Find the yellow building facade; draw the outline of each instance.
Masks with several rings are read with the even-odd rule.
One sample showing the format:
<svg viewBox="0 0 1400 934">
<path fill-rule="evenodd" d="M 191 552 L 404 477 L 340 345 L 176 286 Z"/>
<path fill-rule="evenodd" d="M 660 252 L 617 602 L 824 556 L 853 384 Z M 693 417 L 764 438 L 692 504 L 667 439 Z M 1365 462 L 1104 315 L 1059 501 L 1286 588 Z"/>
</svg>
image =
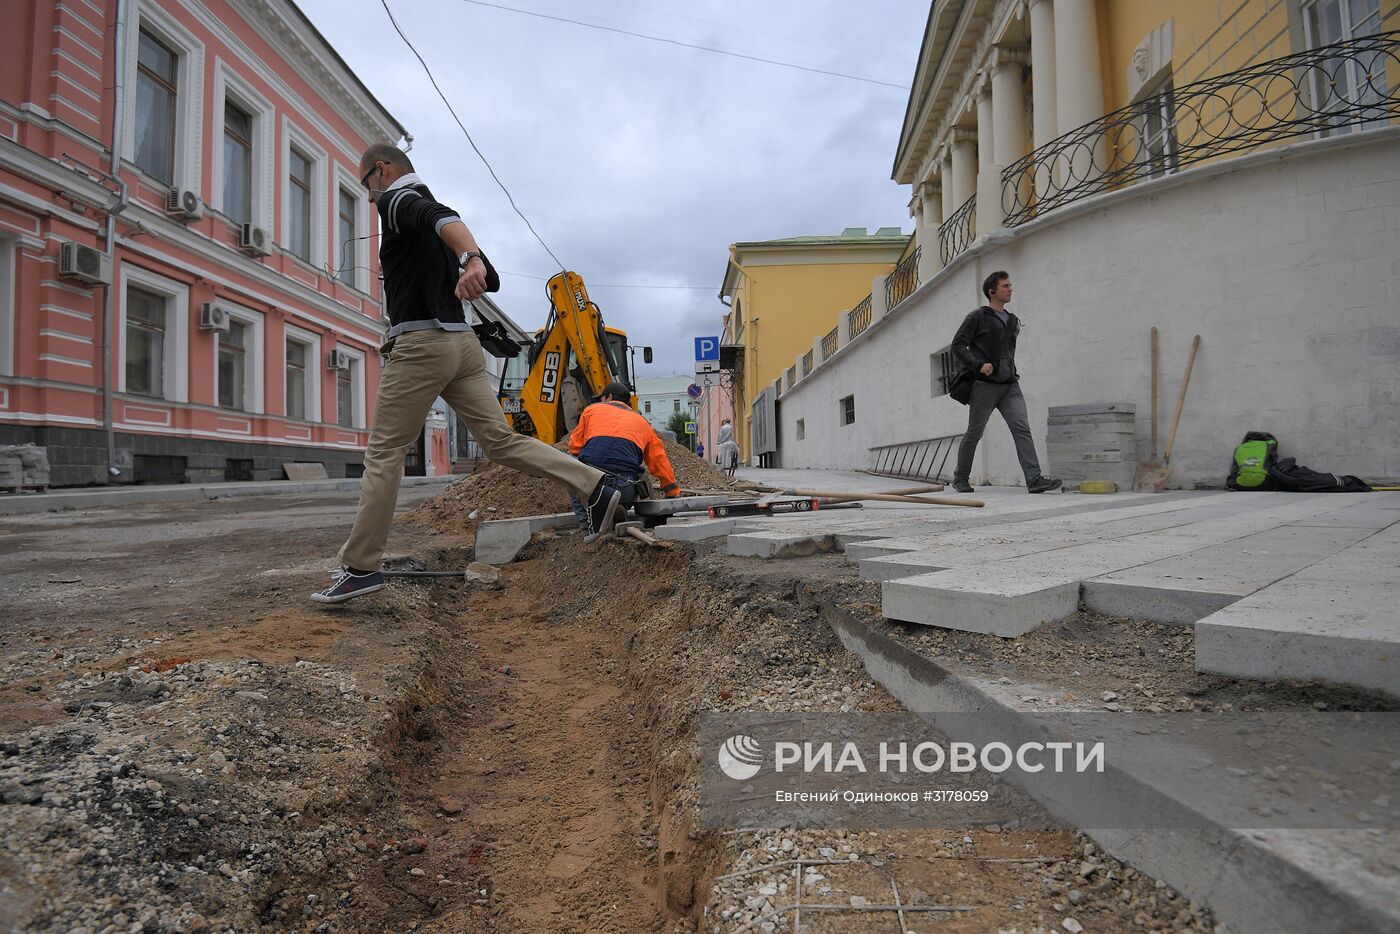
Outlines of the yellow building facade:
<svg viewBox="0 0 1400 934">
<path fill-rule="evenodd" d="M 891 273 L 911 239 L 898 228 L 882 228 L 871 234 L 864 228 L 849 228 L 838 236 L 814 236 L 731 244 L 720 296 L 731 307 L 724 324 L 725 342 L 742 346 L 733 386 L 736 436 L 744 463 L 751 459 L 751 404 L 762 390 L 780 380 L 788 370 L 801 367 L 804 355 L 812 354 L 840 313 L 854 308 L 872 293 L 872 283 Z"/>
<path fill-rule="evenodd" d="M 937 0 L 932 4 L 894 166 L 894 180 L 912 186 L 911 208 L 921 246 L 920 280 L 926 280 L 977 239 L 999 228 L 1013 226 L 1066 202 L 1246 151 L 1388 124 L 1386 104 L 1400 84 L 1400 58 L 1382 34 L 1400 29 L 1400 0 L 1068 0 Z"/>
</svg>

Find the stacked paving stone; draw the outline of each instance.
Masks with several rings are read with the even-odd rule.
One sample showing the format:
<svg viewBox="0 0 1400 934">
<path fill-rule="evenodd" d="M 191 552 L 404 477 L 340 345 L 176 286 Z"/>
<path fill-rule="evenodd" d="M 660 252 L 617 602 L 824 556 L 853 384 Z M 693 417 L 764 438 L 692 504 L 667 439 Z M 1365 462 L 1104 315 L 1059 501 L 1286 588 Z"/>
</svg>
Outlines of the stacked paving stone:
<svg viewBox="0 0 1400 934">
<path fill-rule="evenodd" d="M 1108 480 L 1116 482 L 1120 490 L 1131 490 L 1138 465 L 1135 436 L 1135 405 L 1128 403 L 1094 403 L 1068 406 L 1051 406 L 1048 411 L 1047 432 L 1048 471 L 1064 479 L 1067 485 L 1074 486 L 1085 480 Z"/>
</svg>

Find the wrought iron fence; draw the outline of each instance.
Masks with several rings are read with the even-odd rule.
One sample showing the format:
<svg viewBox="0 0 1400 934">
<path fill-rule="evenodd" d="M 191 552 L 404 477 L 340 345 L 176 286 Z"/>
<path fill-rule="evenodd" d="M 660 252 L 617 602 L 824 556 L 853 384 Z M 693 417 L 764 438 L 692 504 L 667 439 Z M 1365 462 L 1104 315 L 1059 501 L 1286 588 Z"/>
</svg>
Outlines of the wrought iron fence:
<svg viewBox="0 0 1400 934">
<path fill-rule="evenodd" d="M 1400 88 L 1388 87 L 1387 69 L 1400 74 L 1400 29 L 1317 48 L 1167 91 L 1148 100 L 1120 109 L 1049 142 L 1007 167 L 1002 176 L 1002 203 L 1008 227 L 1021 224 L 1042 213 L 1084 197 L 1171 172 L 1192 164 L 1300 136 L 1384 125 L 1400 114 Z M 958 219 L 957 215 L 940 229 L 945 262 L 959 250 L 948 250 L 950 235 L 943 233 Z"/>
<path fill-rule="evenodd" d="M 952 216 L 939 227 L 940 252 L 942 261 L 945 265 L 970 246 L 975 236 L 976 196 L 975 194 L 954 212 Z"/>
<path fill-rule="evenodd" d="M 916 247 L 911 254 L 898 264 L 885 281 L 886 309 L 891 310 L 911 294 L 919 284 L 918 267 L 922 247 Z"/>
<path fill-rule="evenodd" d="M 850 336 L 855 337 L 869 327 L 872 319 L 872 295 L 867 295 L 859 304 L 849 312 Z"/>
<path fill-rule="evenodd" d="M 839 334 L 839 328 L 834 328 L 823 337 L 821 343 L 822 357 L 824 361 L 832 356 L 838 348 Z"/>
<path fill-rule="evenodd" d="M 814 356 L 813 352 L 809 350 L 802 358 L 802 376 L 805 377 L 812 372 L 814 365 Z"/>
</svg>

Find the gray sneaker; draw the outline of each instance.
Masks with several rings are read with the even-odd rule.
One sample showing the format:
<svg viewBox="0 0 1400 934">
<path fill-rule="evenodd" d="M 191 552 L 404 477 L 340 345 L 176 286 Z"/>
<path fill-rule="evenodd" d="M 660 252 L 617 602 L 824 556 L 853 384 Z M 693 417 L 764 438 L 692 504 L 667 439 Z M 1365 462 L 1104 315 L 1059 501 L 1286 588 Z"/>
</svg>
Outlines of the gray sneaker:
<svg viewBox="0 0 1400 934">
<path fill-rule="evenodd" d="M 323 604 L 338 604 L 368 594 L 384 589 L 385 583 L 382 572 L 378 570 L 365 574 L 354 574 L 347 568 L 342 568 L 334 579 L 330 587 L 309 596 L 312 601 Z"/>
<path fill-rule="evenodd" d="M 950 485 L 953 490 L 960 493 L 971 493 L 976 492 L 966 479 L 962 479 L 954 478 Z"/>
<path fill-rule="evenodd" d="M 1028 492 L 1032 494 L 1037 494 L 1058 489 L 1063 485 L 1061 479 L 1045 476 L 1040 476 L 1028 483 L 1027 488 Z"/>
</svg>

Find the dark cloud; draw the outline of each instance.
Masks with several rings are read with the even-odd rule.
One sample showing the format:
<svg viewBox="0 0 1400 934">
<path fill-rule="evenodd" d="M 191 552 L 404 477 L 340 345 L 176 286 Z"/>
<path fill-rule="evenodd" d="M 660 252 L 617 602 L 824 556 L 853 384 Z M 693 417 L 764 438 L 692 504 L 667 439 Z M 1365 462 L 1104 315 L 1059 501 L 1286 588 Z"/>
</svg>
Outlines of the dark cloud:
<svg viewBox="0 0 1400 934">
<path fill-rule="evenodd" d="M 909 192 L 888 180 L 907 94 L 897 89 L 742 60 L 449 0 L 389 0 L 393 12 L 522 210 L 560 259 L 583 276 L 609 323 L 627 329 L 635 342 L 656 347 L 656 362 L 642 376 L 689 371 L 693 336 L 717 333 L 724 308 L 716 297 L 730 242 L 838 232 L 848 226 L 912 226 L 906 208 Z M 536 0 L 504 0 L 505 4 L 906 85 L 911 78 L 928 7 L 905 0 L 874 0 L 858 5 L 841 2 L 703 0 L 663 13 L 663 0 L 578 0 L 550 5 Z M 414 161 L 439 198 L 459 209 L 500 270 L 546 277 L 557 269 L 491 179 L 377 4 L 365 4 L 351 17 L 337 0 L 302 0 L 301 7 L 383 104 L 414 134 Z M 498 301 L 522 326 L 538 327 L 547 309 L 543 282 L 505 275 Z M 609 284 L 703 285 L 703 290 L 604 289 Z"/>
</svg>

